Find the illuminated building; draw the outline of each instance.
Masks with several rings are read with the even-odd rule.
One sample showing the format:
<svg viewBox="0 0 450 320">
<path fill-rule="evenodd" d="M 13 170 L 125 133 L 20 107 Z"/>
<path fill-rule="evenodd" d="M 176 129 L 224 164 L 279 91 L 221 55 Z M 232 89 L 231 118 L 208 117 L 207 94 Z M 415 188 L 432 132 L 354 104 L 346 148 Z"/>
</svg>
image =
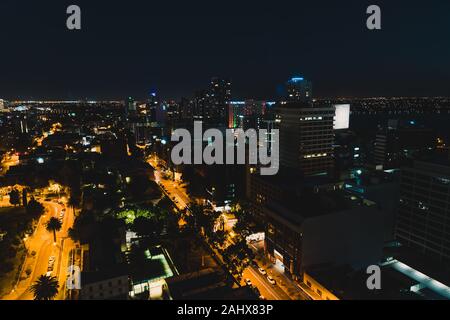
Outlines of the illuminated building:
<svg viewBox="0 0 450 320">
<path fill-rule="evenodd" d="M 203 121 L 204 118 L 207 118 L 207 111 L 209 98 L 209 94 L 207 90 L 196 91 L 193 103 L 193 116 L 194 120 Z"/>
<path fill-rule="evenodd" d="M 369 290 L 366 283 L 367 277 L 367 268 L 355 269 L 347 265 L 339 265 L 337 266 L 328 264 L 316 266 L 307 269 L 304 274 L 302 287 L 307 294 L 314 300 L 448 300 L 450 297 L 450 288 L 438 280 L 414 268 L 407 264 L 396 259 L 388 259 L 377 265 L 380 267 L 381 284 L 381 288 L 377 290 Z"/>
<path fill-rule="evenodd" d="M 330 105 L 316 106 L 312 107 L 299 103 L 288 103 L 278 104 L 277 109 L 281 122 L 279 123 L 280 133 L 280 163 L 282 167 L 297 171 L 306 176 L 329 173 L 333 168 L 334 119 L 335 113 L 334 107 Z"/>
<path fill-rule="evenodd" d="M 125 103 L 125 116 L 128 117 L 135 114 L 136 112 L 136 103 L 132 97 L 128 97 Z"/>
<path fill-rule="evenodd" d="M 312 83 L 302 77 L 292 77 L 286 84 L 287 97 L 287 101 L 294 102 L 310 102 L 312 98 Z"/>
<path fill-rule="evenodd" d="M 196 91 L 193 103 L 193 116 L 194 120 L 203 121 L 206 126 L 215 127 L 227 127 L 229 123 L 229 104 L 231 100 L 231 81 L 227 79 L 223 79 L 215 77 L 211 79 L 210 86 L 207 90 Z"/>
<path fill-rule="evenodd" d="M 246 130 L 250 128 L 255 129 L 260 129 L 259 125 L 264 121 L 262 120 L 267 120 L 267 116 L 270 112 L 270 108 L 276 103 L 274 102 L 258 101 L 251 99 L 243 101 L 233 101 L 229 102 L 228 107 L 228 128 L 240 128 Z"/>
<path fill-rule="evenodd" d="M 303 193 L 305 194 L 295 197 L 287 197 L 281 202 L 268 202 L 263 208 L 263 214 L 266 220 L 265 241 L 265 252 L 279 270 L 295 278 L 301 278 L 306 268 L 324 263 L 349 264 L 357 268 L 366 264 L 375 263 L 381 259 L 383 242 L 382 225 L 382 213 L 374 207 L 363 205 L 356 199 L 338 192 Z"/>
<path fill-rule="evenodd" d="M 210 102 L 208 110 L 207 118 L 212 120 L 225 127 L 227 123 L 228 104 L 231 100 L 231 81 L 228 79 L 224 79 L 216 77 L 211 79 L 210 94 Z"/>
</svg>

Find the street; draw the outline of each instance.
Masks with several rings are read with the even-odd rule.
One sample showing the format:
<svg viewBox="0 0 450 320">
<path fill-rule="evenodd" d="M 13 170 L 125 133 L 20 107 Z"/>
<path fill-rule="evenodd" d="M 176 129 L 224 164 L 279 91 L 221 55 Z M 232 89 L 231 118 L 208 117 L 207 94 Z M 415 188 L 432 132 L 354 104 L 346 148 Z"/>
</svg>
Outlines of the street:
<svg viewBox="0 0 450 320">
<path fill-rule="evenodd" d="M 46 214 L 40 217 L 38 224 L 33 234 L 26 239 L 26 246 L 28 254 L 23 265 L 19 279 L 20 279 L 15 288 L 10 294 L 4 297 L 5 300 L 32 300 L 34 295 L 27 289 L 42 275 L 47 274 L 50 257 L 54 257 L 54 265 L 52 275 L 58 279 L 59 285 L 59 291 L 57 299 L 64 299 L 65 295 L 65 281 L 67 276 L 66 272 L 68 265 L 68 259 L 70 250 L 75 248 L 75 244 L 68 236 L 68 230 L 73 225 L 74 219 L 73 211 L 70 209 L 66 209 L 62 222 L 62 227 L 60 231 L 56 233 L 57 238 L 57 242 L 53 244 L 53 234 L 46 230 L 46 223 L 52 217 L 59 218 L 62 211 L 66 205 L 58 203 L 54 201 L 46 201 L 42 203 L 46 209 Z M 27 270 L 30 272 L 28 278 L 26 274 Z"/>
<path fill-rule="evenodd" d="M 189 205 L 190 201 L 189 197 L 184 186 L 180 182 L 167 179 L 164 179 L 163 175 L 164 175 L 158 165 L 158 159 L 155 157 L 151 157 L 148 162 L 155 169 L 154 173 L 155 177 L 155 181 L 162 186 L 167 194 L 174 203 L 179 210 L 183 210 Z"/>
<path fill-rule="evenodd" d="M 243 273 L 243 285 L 245 280 L 245 279 L 249 279 L 252 283 L 252 285 L 256 287 L 259 291 L 262 297 L 267 300 L 291 300 L 288 295 L 285 294 L 277 285 L 273 285 L 269 283 L 265 276 L 263 276 L 255 267 L 249 266 Z"/>
<path fill-rule="evenodd" d="M 258 264 L 264 267 L 268 274 L 273 277 L 276 281 L 275 285 L 269 283 L 265 275 L 260 274 L 257 268 L 251 266 L 244 270 L 242 278 L 241 284 L 245 286 L 245 279 L 249 279 L 252 283 L 260 292 L 263 297 L 268 300 L 308 300 L 308 297 L 298 285 L 267 260 L 268 259 L 257 259 Z M 161 170 L 158 164 L 159 160 L 156 156 L 152 156 L 148 161 L 154 169 L 155 181 L 163 187 L 167 195 L 172 199 L 179 210 L 183 210 L 191 202 L 185 189 L 180 182 L 164 178 L 164 174 Z M 264 257 L 264 249 L 263 241 L 249 246 L 257 256 Z"/>
</svg>

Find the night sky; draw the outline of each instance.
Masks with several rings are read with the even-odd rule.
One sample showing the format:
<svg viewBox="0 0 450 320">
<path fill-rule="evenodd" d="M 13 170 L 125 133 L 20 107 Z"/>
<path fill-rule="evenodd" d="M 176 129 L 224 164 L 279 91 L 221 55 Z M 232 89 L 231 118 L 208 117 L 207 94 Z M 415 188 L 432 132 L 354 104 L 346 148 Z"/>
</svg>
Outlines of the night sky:
<svg viewBox="0 0 450 320">
<path fill-rule="evenodd" d="M 450 0 L 407 1 L 325 0 L 303 1 L 204 0 L 180 1 L 137 0 L 117 1 L 91 0 L 87 1 L 73 0 L 0 0 L 0 98 L 122 99 L 127 96 L 144 97 L 154 89 L 165 98 L 191 96 L 194 90 L 205 88 L 212 76 L 230 77 L 233 81 L 233 95 L 235 99 L 249 98 L 272 99 L 276 97 L 277 87 L 293 75 L 304 76 L 314 82 L 314 94 L 321 97 L 348 96 L 406 95 L 411 96 L 450 95 Z M 366 7 L 371 4 L 379 4 L 382 10 L 382 31 L 369 31 L 366 27 Z M 78 4 L 82 10 L 82 31 L 70 31 L 66 29 L 66 7 L 71 4 Z"/>
</svg>

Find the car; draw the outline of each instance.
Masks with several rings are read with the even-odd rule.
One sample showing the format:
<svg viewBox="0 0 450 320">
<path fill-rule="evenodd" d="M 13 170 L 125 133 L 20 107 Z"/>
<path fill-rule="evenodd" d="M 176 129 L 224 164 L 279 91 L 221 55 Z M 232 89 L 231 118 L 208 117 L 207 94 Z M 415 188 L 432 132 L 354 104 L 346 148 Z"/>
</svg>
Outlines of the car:
<svg viewBox="0 0 450 320">
<path fill-rule="evenodd" d="M 269 282 L 270 283 L 273 285 L 276 285 L 276 281 L 270 276 L 267 276 L 267 279 Z"/>
<path fill-rule="evenodd" d="M 258 270 L 262 275 L 266 275 L 268 273 L 262 268 L 258 268 Z"/>
<path fill-rule="evenodd" d="M 250 286 L 251 288 L 252 284 L 252 283 L 250 279 L 245 279 L 245 284 L 246 282 L 247 286 Z"/>
<path fill-rule="evenodd" d="M 55 261 L 55 257 L 53 256 L 52 255 L 49 259 L 48 264 L 48 268 L 54 269 L 53 268 Z"/>
</svg>

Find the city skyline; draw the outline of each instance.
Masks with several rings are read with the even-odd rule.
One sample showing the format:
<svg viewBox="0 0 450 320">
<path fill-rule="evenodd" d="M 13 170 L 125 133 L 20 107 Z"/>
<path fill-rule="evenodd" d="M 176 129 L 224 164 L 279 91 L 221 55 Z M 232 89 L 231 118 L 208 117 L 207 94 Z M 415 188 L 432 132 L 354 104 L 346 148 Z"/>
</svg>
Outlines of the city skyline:
<svg viewBox="0 0 450 320">
<path fill-rule="evenodd" d="M 1 97 L 7 99 L 121 99 L 127 96 L 142 96 L 155 89 L 161 96 L 179 99 L 206 85 L 212 76 L 228 77 L 232 79 L 235 98 L 275 99 L 285 79 L 295 76 L 305 76 L 315 83 L 315 96 L 327 97 L 346 96 L 362 97 L 373 96 L 449 96 L 450 64 L 447 59 L 450 49 L 445 32 L 448 28 L 447 12 L 450 4 L 436 1 L 425 9 L 419 1 L 401 1 L 394 4 L 383 1 L 376 3 L 381 7 L 382 29 L 370 31 L 366 27 L 368 1 L 350 1 L 345 6 L 329 1 L 317 1 L 313 4 L 282 2 L 276 5 L 268 2 L 248 2 L 238 5 L 234 2 L 212 7 L 203 2 L 170 6 L 160 3 L 143 3 L 135 1 L 127 7 L 100 1 L 95 2 L 78 1 L 82 14 L 82 30 L 69 31 L 65 27 L 67 0 L 57 4 L 31 3 L 24 1 L 4 1 L 0 6 L 0 11 L 6 13 L 0 22 L 0 34 L 7 45 L 3 51 L 2 73 L 0 77 Z"/>
<path fill-rule="evenodd" d="M 163 313 L 185 317 L 244 316 L 275 316 L 291 307 L 301 311 L 315 301 L 394 300 L 450 300 L 450 82 L 449 1 L 387 0 L 243 1 L 154 2 L 133 0 L 125 3 L 81 0 L 40 1 L 4 0 L 0 3 L 0 232 L 0 301 L 120 301 L 164 302 Z M 278 301 L 293 301 L 281 306 Z"/>
</svg>

